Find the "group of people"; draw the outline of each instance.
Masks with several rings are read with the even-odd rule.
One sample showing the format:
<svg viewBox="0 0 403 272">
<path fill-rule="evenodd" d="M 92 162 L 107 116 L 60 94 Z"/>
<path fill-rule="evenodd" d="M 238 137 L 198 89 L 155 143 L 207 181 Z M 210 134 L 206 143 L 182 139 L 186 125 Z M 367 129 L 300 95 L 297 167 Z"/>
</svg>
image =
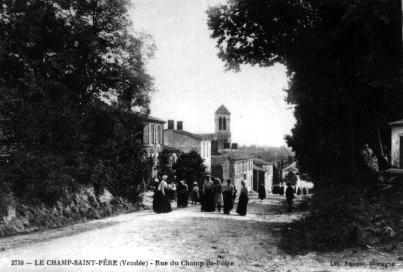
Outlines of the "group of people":
<svg viewBox="0 0 403 272">
<path fill-rule="evenodd" d="M 292 212 L 292 206 L 294 197 L 295 198 L 294 194 L 294 190 L 289 182 L 288 184 L 287 182 L 287 186 L 284 192 L 284 187 L 277 187 L 276 192 L 277 193 L 281 194 L 279 195 L 284 195 L 284 193 L 285 193 L 289 212 Z M 262 200 L 266 198 L 266 190 L 263 184 L 262 183 L 259 187 L 258 193 L 258 197 L 261 201 Z M 304 195 L 306 194 L 306 190 L 304 187 L 305 193 L 304 191 Z M 282 190 L 282 192 L 278 192 L 278 190 Z M 274 191 L 273 189 L 273 193 L 275 193 Z M 298 195 L 301 193 L 297 193 Z"/>
<path fill-rule="evenodd" d="M 275 194 L 284 195 L 285 193 L 286 187 L 285 189 L 283 185 L 274 185 L 272 188 L 272 193 Z M 304 194 L 302 195 L 307 195 L 308 193 L 308 192 L 307 188 L 303 187 L 302 189 L 299 187 L 297 187 L 296 190 L 296 194 L 299 195 Z"/>
<path fill-rule="evenodd" d="M 231 179 L 227 179 L 224 186 L 219 178 L 213 178 L 208 175 L 204 178 L 204 182 L 201 186 L 196 182 L 193 183 L 193 188 L 190 196 L 192 204 L 201 204 L 201 211 L 208 212 L 220 211 L 223 209 L 224 214 L 229 214 L 233 208 L 235 199 L 237 194 L 237 190 L 235 186 L 231 184 Z M 189 197 L 188 186 L 185 181 L 181 181 L 176 185 L 172 182 L 167 182 L 168 176 L 164 175 L 161 181 L 155 184 L 155 191 L 153 201 L 153 208 L 155 212 L 160 213 L 170 212 L 172 210 L 170 202 L 176 198 L 177 202 L 177 207 L 187 207 L 188 205 Z M 240 215 L 246 215 L 247 211 L 248 197 L 248 191 L 243 180 L 242 180 L 238 204 L 236 212 Z"/>
<path fill-rule="evenodd" d="M 201 211 L 208 212 L 212 212 L 216 211 L 221 212 L 221 209 L 223 209 L 224 214 L 229 214 L 233 208 L 235 199 L 237 194 L 237 190 L 235 186 L 231 184 L 231 179 L 227 179 L 223 185 L 219 178 L 211 178 L 210 176 L 206 176 L 201 190 L 199 196 L 201 207 Z M 238 204 L 236 212 L 240 215 L 246 215 L 247 210 L 248 196 L 248 191 L 245 185 L 245 181 L 242 181 Z"/>
</svg>

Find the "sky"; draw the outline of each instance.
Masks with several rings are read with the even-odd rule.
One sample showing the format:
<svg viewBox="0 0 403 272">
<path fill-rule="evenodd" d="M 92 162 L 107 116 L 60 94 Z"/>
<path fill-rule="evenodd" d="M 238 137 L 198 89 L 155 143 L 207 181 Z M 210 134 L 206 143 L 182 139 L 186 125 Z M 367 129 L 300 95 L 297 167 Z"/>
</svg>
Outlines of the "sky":
<svg viewBox="0 0 403 272">
<path fill-rule="evenodd" d="M 184 130 L 194 133 L 214 133 L 214 113 L 219 106 L 223 104 L 231 113 L 231 127 L 232 141 L 242 145 L 275 146 L 285 145 L 284 136 L 289 134 L 295 122 L 291 107 L 284 101 L 286 94 L 284 90 L 289 86 L 285 66 L 278 64 L 268 68 L 245 66 L 241 66 L 241 72 L 225 71 L 224 64 L 217 56 L 216 41 L 210 38 L 211 31 L 207 28 L 207 16 L 205 12 L 209 6 L 225 2 L 221 0 L 131 0 L 133 5 L 130 11 L 130 16 L 133 21 L 136 32 L 141 32 L 151 35 L 157 48 L 153 58 L 148 61 L 147 66 L 148 73 L 154 78 L 156 92 L 152 94 L 150 107 L 152 116 L 165 120 L 183 121 Z"/>
</svg>

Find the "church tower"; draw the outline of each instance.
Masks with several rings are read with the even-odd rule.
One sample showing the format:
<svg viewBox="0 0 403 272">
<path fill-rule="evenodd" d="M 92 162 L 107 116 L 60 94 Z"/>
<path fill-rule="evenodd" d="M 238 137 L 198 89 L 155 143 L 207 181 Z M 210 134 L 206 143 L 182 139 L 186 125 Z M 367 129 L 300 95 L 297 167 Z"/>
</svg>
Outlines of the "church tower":
<svg viewBox="0 0 403 272">
<path fill-rule="evenodd" d="M 215 115 L 215 137 L 217 142 L 217 146 L 218 152 L 223 149 L 227 149 L 231 148 L 231 142 L 230 121 L 230 115 L 231 115 L 227 108 L 223 105 L 222 105 L 216 110 Z"/>
</svg>

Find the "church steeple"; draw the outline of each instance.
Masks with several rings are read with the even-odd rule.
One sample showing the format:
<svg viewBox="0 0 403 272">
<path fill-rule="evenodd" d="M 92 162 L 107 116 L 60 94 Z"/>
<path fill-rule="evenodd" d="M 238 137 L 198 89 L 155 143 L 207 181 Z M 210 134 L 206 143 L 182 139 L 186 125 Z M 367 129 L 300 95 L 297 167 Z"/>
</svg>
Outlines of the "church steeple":
<svg viewBox="0 0 403 272">
<path fill-rule="evenodd" d="M 227 108 L 223 105 L 222 105 L 216 110 L 215 115 L 215 132 L 222 133 L 230 133 L 230 115 L 231 115 Z"/>
<path fill-rule="evenodd" d="M 215 115 L 215 139 L 216 139 L 213 144 L 212 142 L 212 147 L 215 146 L 214 149 L 218 152 L 219 152 L 224 149 L 229 149 L 231 146 L 231 138 L 230 125 L 231 117 L 230 119 L 231 114 L 227 108 L 223 105 L 222 105 L 216 110 Z"/>
</svg>

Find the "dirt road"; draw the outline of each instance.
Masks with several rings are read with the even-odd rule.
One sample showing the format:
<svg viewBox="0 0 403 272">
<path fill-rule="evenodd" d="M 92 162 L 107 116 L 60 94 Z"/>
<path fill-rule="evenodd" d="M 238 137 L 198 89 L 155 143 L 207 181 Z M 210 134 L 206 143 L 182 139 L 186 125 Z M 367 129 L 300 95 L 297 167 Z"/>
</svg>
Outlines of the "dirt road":
<svg viewBox="0 0 403 272">
<path fill-rule="evenodd" d="M 200 206 L 191 205 L 189 208 L 177 209 L 168 214 L 156 214 L 151 211 L 146 211 L 118 216 L 36 233 L 0 239 L 0 271 L 106 271 L 110 272 L 121 271 L 288 271 L 377 271 L 379 267 L 368 266 L 371 260 L 384 263 L 394 263 L 394 267 L 385 268 L 381 271 L 392 271 L 403 270 L 403 265 L 398 252 L 386 253 L 376 250 L 364 251 L 353 249 L 341 252 L 321 253 L 312 252 L 302 256 L 291 256 L 279 249 L 280 229 L 285 224 L 301 216 L 300 212 L 289 214 L 285 212 L 284 199 L 278 196 L 271 196 L 262 202 L 252 198 L 248 207 L 249 211 L 246 217 L 237 216 L 234 211 L 231 215 L 200 212 Z M 350 265 L 346 263 L 364 263 L 364 265 Z M 337 262 L 341 266 L 334 266 Z"/>
</svg>

